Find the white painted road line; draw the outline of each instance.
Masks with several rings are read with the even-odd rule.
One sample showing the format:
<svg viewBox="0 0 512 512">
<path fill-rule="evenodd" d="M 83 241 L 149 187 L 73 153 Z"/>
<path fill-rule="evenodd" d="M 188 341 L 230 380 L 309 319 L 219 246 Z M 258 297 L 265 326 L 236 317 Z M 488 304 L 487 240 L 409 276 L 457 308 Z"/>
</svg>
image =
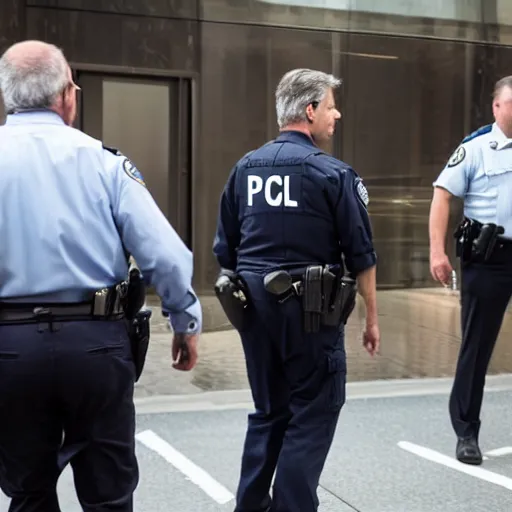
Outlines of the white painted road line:
<svg viewBox="0 0 512 512">
<path fill-rule="evenodd" d="M 512 447 L 501 447 L 503 448 L 499 448 L 492 450 L 486 452 L 485 455 L 493 457 L 497 457 L 512 454 Z"/>
<path fill-rule="evenodd" d="M 455 459 L 425 447 L 404 441 L 398 443 L 399 447 L 409 452 L 417 455 L 423 458 L 480 479 L 508 489 L 512 491 L 512 479 L 485 469 L 475 466 L 464 464 Z"/>
<path fill-rule="evenodd" d="M 222 505 L 227 503 L 234 499 L 234 495 L 214 479 L 205 471 L 196 465 L 151 430 L 147 430 L 137 434 L 136 439 L 150 449 L 157 453 L 176 468 L 180 471 L 214 500 L 218 503 Z"/>
</svg>

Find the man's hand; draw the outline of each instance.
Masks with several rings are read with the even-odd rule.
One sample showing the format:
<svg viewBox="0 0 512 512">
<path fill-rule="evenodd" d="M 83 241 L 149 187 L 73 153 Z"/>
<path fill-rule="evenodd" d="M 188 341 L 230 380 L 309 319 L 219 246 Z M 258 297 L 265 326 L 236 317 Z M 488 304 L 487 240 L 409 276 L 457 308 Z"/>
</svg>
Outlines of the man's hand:
<svg viewBox="0 0 512 512">
<path fill-rule="evenodd" d="M 197 350 L 197 346 L 199 335 L 197 334 L 191 334 L 175 333 L 173 339 L 172 348 L 173 368 L 183 371 L 190 371 L 195 367 L 198 357 Z"/>
<path fill-rule="evenodd" d="M 379 329 L 378 324 L 368 324 L 363 332 L 363 345 L 370 355 L 373 356 L 379 353 L 380 343 L 380 333 Z"/>
<path fill-rule="evenodd" d="M 444 253 L 431 253 L 430 258 L 430 269 L 432 277 L 437 281 L 445 285 L 449 285 L 452 275 L 453 268 L 451 264 L 447 255 L 443 252 Z"/>
</svg>

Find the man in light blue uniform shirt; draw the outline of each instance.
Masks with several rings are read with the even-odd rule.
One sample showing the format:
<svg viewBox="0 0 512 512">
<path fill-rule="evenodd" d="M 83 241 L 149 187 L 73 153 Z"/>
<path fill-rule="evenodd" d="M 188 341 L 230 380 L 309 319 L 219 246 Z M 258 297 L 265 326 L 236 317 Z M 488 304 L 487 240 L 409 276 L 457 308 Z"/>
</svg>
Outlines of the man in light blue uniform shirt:
<svg viewBox="0 0 512 512">
<path fill-rule="evenodd" d="M 436 181 L 430 215 L 430 260 L 432 277 L 442 283 L 448 285 L 453 270 L 445 250 L 445 241 L 449 215 L 450 197 L 455 196 L 464 200 L 464 217 L 455 234 L 462 272 L 461 303 L 462 341 L 450 401 L 450 417 L 457 438 L 456 455 L 459 461 L 470 464 L 482 464 L 482 456 L 479 445 L 480 416 L 486 373 L 501 326 L 506 308 L 512 295 L 512 75 L 496 82 L 493 105 L 494 123 L 481 128 L 466 137 L 455 151 Z"/>
<path fill-rule="evenodd" d="M 135 452 L 135 420 L 133 399 L 135 372 L 133 357 L 122 308 L 98 311 L 94 292 L 106 288 L 113 289 L 128 276 L 127 252 L 136 260 L 147 284 L 154 285 L 174 332 L 172 351 L 175 369 L 190 370 L 197 361 L 197 341 L 202 322 L 201 307 L 191 285 L 193 266 L 192 255 L 156 205 L 135 165 L 118 152 L 104 148 L 102 143 L 71 127 L 76 115 L 76 90 L 67 61 L 57 47 L 30 40 L 9 48 L 0 61 L 0 86 L 7 114 L 6 126 L 0 127 L 0 413 L 0 489 L 11 498 L 10 512 L 60 512 L 56 491 L 57 479 L 68 461 L 72 465 L 78 499 L 85 511 L 111 510 L 127 512 L 133 510 L 133 494 L 138 482 L 138 467 Z M 93 308 L 99 319 L 92 319 Z"/>
</svg>

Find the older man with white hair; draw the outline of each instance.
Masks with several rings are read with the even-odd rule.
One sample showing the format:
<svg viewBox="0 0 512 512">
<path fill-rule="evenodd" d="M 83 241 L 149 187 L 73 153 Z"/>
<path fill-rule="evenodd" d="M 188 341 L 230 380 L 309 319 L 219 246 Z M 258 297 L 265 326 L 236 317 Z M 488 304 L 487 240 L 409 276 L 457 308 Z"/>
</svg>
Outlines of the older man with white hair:
<svg viewBox="0 0 512 512">
<path fill-rule="evenodd" d="M 133 511 L 133 494 L 138 482 L 138 466 L 135 453 L 134 381 L 139 377 L 145 353 L 139 342 L 147 340 L 149 315 L 135 317 L 144 292 L 135 297 L 126 282 L 129 253 L 136 260 L 145 282 L 153 285 L 162 300 L 162 310 L 168 317 L 174 333 L 172 350 L 175 368 L 186 371 L 194 367 L 197 357 L 197 339 L 201 326 L 201 307 L 192 287 L 192 255 L 156 205 L 135 165 L 119 152 L 71 127 L 76 115 L 78 89 L 63 53 L 55 46 L 38 41 L 24 41 L 9 48 L 0 59 L 0 88 L 8 116 L 0 131 L 0 488 L 11 500 L 9 512 L 60 512 L 56 489 L 58 477 L 68 462 L 72 466 L 78 499 L 85 512 L 104 510 L 126 512 Z M 135 320 L 140 321 L 138 331 L 130 328 Z"/>
</svg>

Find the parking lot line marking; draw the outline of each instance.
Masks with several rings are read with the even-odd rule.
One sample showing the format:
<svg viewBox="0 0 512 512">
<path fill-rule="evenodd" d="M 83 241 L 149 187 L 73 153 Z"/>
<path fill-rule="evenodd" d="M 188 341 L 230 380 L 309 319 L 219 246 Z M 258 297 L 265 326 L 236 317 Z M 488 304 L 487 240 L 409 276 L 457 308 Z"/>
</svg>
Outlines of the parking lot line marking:
<svg viewBox="0 0 512 512">
<path fill-rule="evenodd" d="M 512 491 L 512 479 L 485 469 L 475 466 L 464 464 L 453 458 L 447 456 L 428 448 L 405 441 L 398 442 L 399 447 L 409 452 L 431 461 L 491 483 L 505 488 Z"/>
<path fill-rule="evenodd" d="M 492 450 L 486 452 L 485 455 L 498 457 L 500 456 L 512 454 L 512 447 L 501 447 L 503 448 L 499 448 Z"/>
<path fill-rule="evenodd" d="M 215 501 L 222 505 L 227 503 L 234 499 L 234 495 L 206 472 L 170 445 L 151 430 L 147 430 L 137 434 L 136 439 L 148 448 L 157 453 L 181 472 L 200 488 Z"/>
</svg>

